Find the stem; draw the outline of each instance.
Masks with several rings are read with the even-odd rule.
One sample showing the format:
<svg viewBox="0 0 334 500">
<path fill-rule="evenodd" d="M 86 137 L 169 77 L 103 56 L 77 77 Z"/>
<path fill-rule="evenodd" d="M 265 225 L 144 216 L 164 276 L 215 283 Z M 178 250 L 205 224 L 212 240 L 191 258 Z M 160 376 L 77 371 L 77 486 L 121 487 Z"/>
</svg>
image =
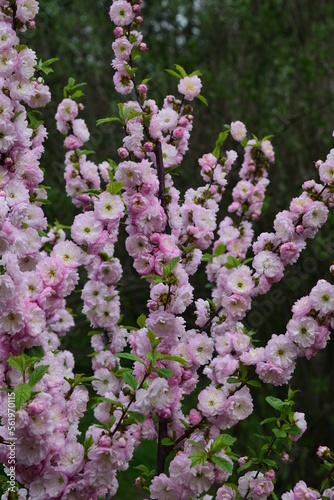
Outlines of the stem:
<svg viewBox="0 0 334 500">
<path fill-rule="evenodd" d="M 13 9 L 13 14 L 12 27 L 14 31 L 16 31 L 17 25 L 17 21 L 16 17 L 17 9 L 16 1 L 14 1 L 12 9 Z"/>
<path fill-rule="evenodd" d="M 134 401 L 136 396 L 136 392 L 134 392 L 126 408 L 123 409 L 122 414 L 115 428 L 111 434 L 111 437 L 113 437 L 118 430 L 129 408 Z M 143 387 L 144 382 L 148 376 L 148 372 L 147 372 L 144 377 L 141 383 L 137 389 L 137 390 Z"/>
<path fill-rule="evenodd" d="M 156 476 L 164 472 L 166 459 L 169 453 L 168 447 L 167 447 L 162 444 L 162 440 L 167 437 L 168 425 L 168 419 L 163 417 L 159 417 L 158 438 L 157 460 L 156 461 Z"/>
<path fill-rule="evenodd" d="M 263 460 L 267 459 L 267 458 L 272 450 L 277 438 L 275 437 L 273 437 L 270 445 L 268 448 L 266 453 L 263 459 Z M 246 499 L 250 491 L 250 487 L 249 487 L 244 497 L 243 496 L 243 500 L 247 500 Z M 260 472 L 260 468 L 259 468 L 254 478 L 254 479 L 258 479 L 257 478 Z"/>
<path fill-rule="evenodd" d="M 154 152 L 156 156 L 157 168 L 157 172 L 159 183 L 159 191 L 158 196 L 161 201 L 161 205 L 167 215 L 166 209 L 167 205 L 165 186 L 165 173 L 164 169 L 162 151 L 161 142 L 157 141 L 155 145 Z"/>
<path fill-rule="evenodd" d="M 215 317 L 219 315 L 223 308 L 223 306 L 220 306 L 210 317 L 205 324 L 199 331 L 200 332 L 205 331 L 212 322 Z"/>
</svg>

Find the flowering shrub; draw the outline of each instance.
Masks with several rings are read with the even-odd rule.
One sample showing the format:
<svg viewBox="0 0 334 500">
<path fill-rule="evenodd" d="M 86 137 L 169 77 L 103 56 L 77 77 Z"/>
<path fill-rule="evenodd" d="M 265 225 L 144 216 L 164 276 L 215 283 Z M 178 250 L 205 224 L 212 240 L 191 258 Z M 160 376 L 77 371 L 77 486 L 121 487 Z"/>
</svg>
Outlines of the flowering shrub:
<svg viewBox="0 0 334 500">
<path fill-rule="evenodd" d="M 90 152 L 82 148 L 91 135 L 82 117 L 81 86 L 70 77 L 56 115 L 57 128 L 64 138 L 66 192 L 81 211 L 75 218 L 68 234 L 60 223 L 48 230 L 42 207 L 48 201 L 39 162 L 47 132 L 34 108 L 46 106 L 51 97 L 44 80 L 54 60 L 38 61 L 34 52 L 19 42 L 18 33 L 33 28 L 39 4 L 36 0 L 0 0 L 0 78 L 1 218 L 0 307 L 1 403 L 0 454 L 6 476 L 11 477 L 10 445 L 15 427 L 15 483 L 2 476 L 3 498 L 30 498 L 35 500 L 112 498 L 118 492 L 117 474 L 128 469 L 134 452 L 144 438 L 157 441 L 156 470 L 150 471 L 143 460 L 136 483 L 151 499 L 264 499 L 275 495 L 277 463 L 288 463 L 291 446 L 308 429 L 304 414 L 294 409 L 294 392 L 289 386 L 286 399 L 266 396 L 269 417 L 260 423 L 264 426 L 263 447 L 250 456 L 236 454 L 237 424 L 254 412 L 251 388 L 289 384 L 299 357 L 311 358 L 327 346 L 334 317 L 334 286 L 321 278 L 309 293 L 294 304 L 285 334 L 274 334 L 265 346 L 255 347 L 254 332 L 247 330 L 243 322 L 255 297 L 266 293 L 283 277 L 286 266 L 296 263 L 309 238 L 314 238 L 334 204 L 334 151 L 316 165 L 321 181 L 304 181 L 301 195 L 292 199 L 289 208 L 276 215 L 272 233 L 263 233 L 254 241 L 253 223 L 260 217 L 268 182 L 268 172 L 276 157 L 269 137 L 249 139 L 243 122 L 231 122 L 219 136 L 214 149 L 198 160 L 204 185 L 181 194 L 174 184 L 174 175 L 188 149 L 193 123 L 191 102 L 196 98 L 206 103 L 198 70 L 188 75 L 181 65 L 166 71 L 178 79 L 178 96 L 167 95 L 161 108 L 148 95 L 149 80 L 138 81 L 134 63 L 147 48 L 140 31 L 141 1 L 114 0 L 109 14 L 114 26 L 113 61 L 115 90 L 131 99 L 119 104 L 119 115 L 98 120 L 98 125 L 114 121 L 124 128 L 123 145 L 117 150 L 119 161 L 105 161 L 98 165 L 87 159 Z M 122 274 L 121 262 L 113 255 L 122 218 L 127 226 L 126 252 L 132 257 L 135 270 L 149 285 L 148 309 L 137 319 L 137 327 L 123 325 L 118 287 Z M 74 324 L 65 300 L 77 287 L 79 265 L 84 267 L 88 276 L 81 292 L 83 311 L 91 325 L 93 377 L 75 373 L 73 354 L 61 348 L 61 339 Z M 317 491 L 301 480 L 282 499 L 334 498 L 334 456 L 322 442 L 317 454 L 327 472 Z M 225 150 L 225 140 L 235 141 L 238 150 L 243 150 L 243 160 L 227 216 L 218 222 L 219 205 L 238 155 L 233 149 Z M 202 262 L 207 262 L 207 276 L 212 288 L 212 299 L 203 299 L 190 282 Z M 83 436 L 78 428 L 89 403 L 95 418 Z M 195 312 L 194 325 L 187 324 L 183 316 L 188 307 Z M 15 399 L 15 419 L 8 410 L 10 397 Z M 196 403 L 192 409 L 186 404 L 188 394 Z"/>
</svg>

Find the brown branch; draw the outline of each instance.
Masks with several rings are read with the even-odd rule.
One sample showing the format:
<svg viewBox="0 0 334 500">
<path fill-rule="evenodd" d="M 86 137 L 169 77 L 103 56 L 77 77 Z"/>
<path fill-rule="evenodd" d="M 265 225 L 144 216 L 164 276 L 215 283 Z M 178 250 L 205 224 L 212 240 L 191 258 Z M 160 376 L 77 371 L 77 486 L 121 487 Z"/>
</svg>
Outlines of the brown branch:
<svg viewBox="0 0 334 500">
<path fill-rule="evenodd" d="M 163 160 L 161 142 L 157 141 L 155 145 L 154 151 L 156 158 L 157 168 L 157 172 L 159 183 L 159 191 L 158 196 L 161 201 L 161 205 L 167 215 L 166 211 L 167 203 L 165 185 L 165 172 L 163 162 Z"/>
<path fill-rule="evenodd" d="M 159 417 L 158 434 L 158 447 L 157 451 L 156 470 L 156 476 L 164 472 L 166 459 L 170 451 L 169 450 L 170 447 L 167 447 L 162 444 L 163 439 L 167 437 L 168 425 L 168 419 L 163 417 Z"/>
</svg>

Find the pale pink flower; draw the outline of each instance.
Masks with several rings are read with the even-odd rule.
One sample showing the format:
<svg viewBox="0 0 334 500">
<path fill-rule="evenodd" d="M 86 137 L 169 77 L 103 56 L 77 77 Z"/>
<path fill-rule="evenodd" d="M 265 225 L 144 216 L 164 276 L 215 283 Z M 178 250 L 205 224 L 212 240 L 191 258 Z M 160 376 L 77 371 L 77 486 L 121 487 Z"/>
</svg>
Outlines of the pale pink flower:
<svg viewBox="0 0 334 500">
<path fill-rule="evenodd" d="M 231 122 L 231 134 L 233 138 L 235 141 L 239 142 L 243 141 L 246 137 L 247 133 L 247 130 L 244 124 L 241 121 Z"/>
<path fill-rule="evenodd" d="M 184 95 L 187 100 L 191 101 L 200 94 L 201 88 L 202 88 L 202 84 L 200 78 L 196 75 L 195 75 L 191 77 L 187 76 L 180 80 L 179 84 L 178 85 L 178 91 L 182 94 Z"/>
</svg>

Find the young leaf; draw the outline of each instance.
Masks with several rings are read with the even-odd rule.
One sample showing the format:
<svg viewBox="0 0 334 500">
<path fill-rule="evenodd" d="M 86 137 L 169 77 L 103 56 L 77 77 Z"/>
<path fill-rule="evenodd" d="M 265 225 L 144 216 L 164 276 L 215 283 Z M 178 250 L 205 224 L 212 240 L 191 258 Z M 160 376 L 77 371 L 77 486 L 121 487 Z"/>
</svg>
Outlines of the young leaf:
<svg viewBox="0 0 334 500">
<path fill-rule="evenodd" d="M 221 434 L 215 439 L 210 448 L 210 452 L 212 453 L 216 453 L 228 447 L 233 445 L 236 440 L 237 439 L 233 437 L 228 434 Z"/>
<path fill-rule="evenodd" d="M 279 411 L 281 411 L 285 406 L 289 406 L 291 404 L 288 402 L 286 402 L 272 396 L 269 396 L 265 398 L 267 403 L 275 409 Z"/>
<path fill-rule="evenodd" d="M 174 64 L 174 65 L 179 72 L 183 79 L 184 78 L 188 75 L 187 74 L 183 67 L 177 64 Z"/>
<path fill-rule="evenodd" d="M 138 384 L 138 380 L 130 373 L 129 372 L 125 372 L 122 377 L 125 383 L 129 385 L 134 391 L 137 389 Z"/>
<path fill-rule="evenodd" d="M 91 435 L 85 439 L 84 444 L 84 455 L 86 459 L 87 457 L 87 455 L 90 448 L 94 443 L 94 440 L 92 436 Z"/>
<path fill-rule="evenodd" d="M 129 417 L 135 421 L 142 423 L 145 421 L 145 416 L 140 413 L 141 412 L 133 411 L 129 411 L 127 412 L 129 416 Z"/>
<path fill-rule="evenodd" d="M 214 254 L 216 257 L 221 255 L 225 253 L 226 251 L 226 247 L 223 243 L 219 243 L 216 247 L 214 253 Z"/>
<path fill-rule="evenodd" d="M 137 322 L 137 323 L 140 328 L 144 328 L 145 326 L 146 321 L 146 317 L 145 314 L 142 314 L 138 317 Z"/>
<path fill-rule="evenodd" d="M 196 97 L 207 106 L 208 106 L 208 104 L 207 99 L 202 95 L 200 94 Z"/>
<path fill-rule="evenodd" d="M 167 437 L 162 440 L 162 445 L 165 446 L 174 446 L 174 441 L 168 437 Z"/>
<path fill-rule="evenodd" d="M 24 373 L 25 365 L 22 356 L 12 356 L 7 360 L 7 364 L 12 367 L 15 368 L 22 373 Z"/>
<path fill-rule="evenodd" d="M 162 354 L 162 359 L 165 359 L 177 362 L 181 364 L 186 367 L 187 367 L 187 361 L 183 358 L 178 356 L 168 355 L 164 354 L 163 356 Z"/>
<path fill-rule="evenodd" d="M 191 467 L 195 467 L 194 466 L 199 464 L 204 465 L 207 460 L 208 456 L 208 452 L 207 452 L 204 450 L 203 450 L 190 455 L 189 456 L 190 459 L 192 460 Z"/>
<path fill-rule="evenodd" d="M 230 473 L 234 472 L 233 471 L 233 463 L 232 463 L 226 459 L 221 457 L 213 456 L 211 459 L 213 463 L 214 463 L 220 467 L 220 468 L 229 472 Z"/>
<path fill-rule="evenodd" d="M 31 385 L 24 383 L 22 383 L 17 385 L 14 389 L 16 406 L 18 410 L 21 408 L 22 404 L 26 402 L 30 399 L 32 391 Z"/>
<path fill-rule="evenodd" d="M 170 69 L 166 69 L 165 71 L 175 77 L 179 80 L 180 79 L 180 75 L 176 72 L 175 71 Z"/>
<path fill-rule="evenodd" d="M 139 362 L 145 365 L 146 366 L 144 361 L 140 358 L 135 355 L 134 355 L 130 353 L 120 353 L 116 354 L 117 357 L 130 360 Z"/>
<path fill-rule="evenodd" d="M 109 183 L 106 189 L 109 193 L 113 194 L 117 194 L 121 191 L 124 186 L 124 183 L 114 181 Z"/>
<path fill-rule="evenodd" d="M 167 378 L 171 378 L 173 375 L 174 374 L 172 370 L 164 368 L 157 368 L 155 371 L 157 372 L 159 376 Z"/>
<path fill-rule="evenodd" d="M 172 271 L 179 261 L 180 261 L 181 257 L 173 257 L 168 263 L 164 269 L 164 277 L 168 278 L 170 275 Z M 166 273 L 166 277 L 165 275 Z"/>
<path fill-rule="evenodd" d="M 119 122 L 122 123 L 122 121 L 117 117 L 108 117 L 106 118 L 100 119 L 96 121 L 96 125 L 99 126 L 102 124 L 107 123 L 115 122 Z"/>
<path fill-rule="evenodd" d="M 43 377 L 44 375 L 47 371 L 50 365 L 41 365 L 37 367 L 36 367 L 32 373 L 30 375 L 29 381 L 29 385 L 32 387 L 38 383 Z"/>
<path fill-rule="evenodd" d="M 197 442 L 192 440 L 188 440 L 187 442 L 198 448 L 203 449 L 201 450 L 205 450 L 204 446 Z"/>
</svg>

